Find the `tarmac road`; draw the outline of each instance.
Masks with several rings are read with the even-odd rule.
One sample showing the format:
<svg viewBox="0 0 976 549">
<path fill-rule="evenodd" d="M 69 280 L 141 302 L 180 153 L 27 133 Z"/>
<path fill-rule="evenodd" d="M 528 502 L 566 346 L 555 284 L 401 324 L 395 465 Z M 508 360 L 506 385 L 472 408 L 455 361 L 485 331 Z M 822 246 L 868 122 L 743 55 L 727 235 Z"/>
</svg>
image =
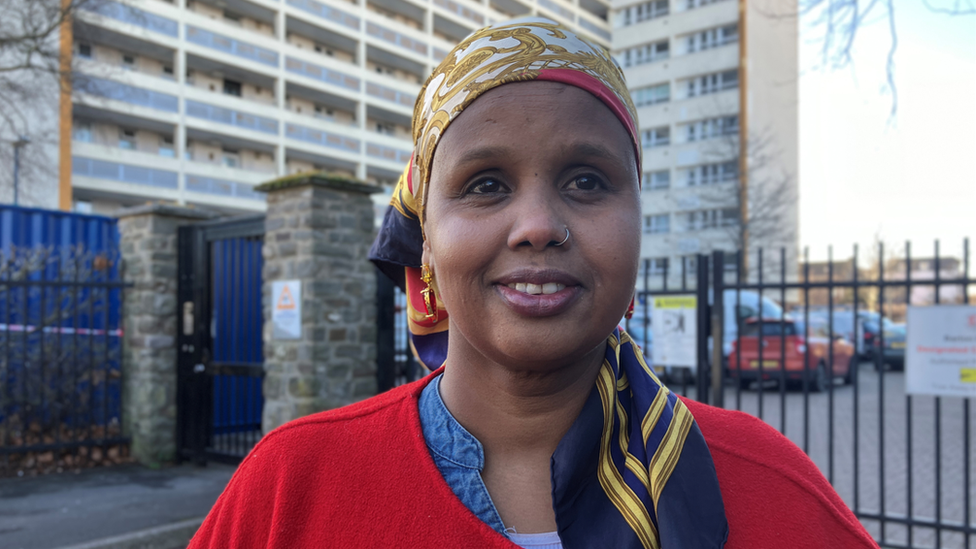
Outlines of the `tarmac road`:
<svg viewBox="0 0 976 549">
<path fill-rule="evenodd" d="M 785 435 L 807 452 L 849 506 L 863 513 L 878 514 L 883 500 L 885 515 L 907 516 L 910 497 L 913 518 L 933 520 L 939 514 L 944 522 L 963 524 L 966 507 L 964 475 L 964 404 L 961 398 L 937 398 L 917 395 L 906 398 L 903 372 L 885 371 L 880 377 L 871 363 L 861 363 L 857 387 L 841 385 L 839 381 L 833 387 L 833 459 L 831 464 L 830 392 L 809 394 L 807 405 L 802 390 L 787 390 L 783 400 L 777 383 L 768 381 L 762 394 L 762 414 L 759 409 L 760 395 L 755 386 L 738 394 L 736 387 L 726 387 L 724 407 L 756 415 L 782 432 L 785 411 Z M 973 417 L 975 403 L 969 403 L 969 522 L 976 520 L 976 421 Z M 884 542 L 901 545 L 909 542 L 907 526 L 887 523 Z M 935 547 L 934 528 L 914 527 L 911 540 L 914 547 Z M 965 548 L 963 533 L 942 531 L 942 548 Z M 881 529 L 878 521 L 862 519 L 869 532 L 880 540 Z M 936 468 L 936 432 L 941 433 L 941 473 Z M 909 494 L 908 421 L 911 425 L 911 490 Z M 936 508 L 936 478 L 940 474 L 941 508 Z M 855 438 L 854 394 L 857 398 L 857 434 Z M 878 413 L 884 418 L 883 449 Z M 936 410 L 938 406 L 940 429 L 936 431 Z M 969 546 L 976 547 L 976 535 L 972 535 Z M 805 443 L 804 430 L 807 423 L 809 435 Z M 857 467 L 855 472 L 855 441 L 857 445 Z M 883 408 L 878 390 L 883 387 Z M 809 420 L 805 422 L 805 409 L 809 409 Z M 694 388 L 687 395 L 694 398 Z"/>
<path fill-rule="evenodd" d="M 229 480 L 235 468 L 231 466 L 212 464 L 204 468 L 189 465 L 153 470 L 132 464 L 36 477 L 0 480 L 0 547 L 7 549 L 50 549 L 74 546 L 95 542 L 91 547 L 148 547 L 167 549 L 183 546 L 197 527 L 192 522 L 205 516 Z M 110 538 L 124 537 L 135 532 L 155 532 L 153 539 L 137 545 Z"/>
</svg>

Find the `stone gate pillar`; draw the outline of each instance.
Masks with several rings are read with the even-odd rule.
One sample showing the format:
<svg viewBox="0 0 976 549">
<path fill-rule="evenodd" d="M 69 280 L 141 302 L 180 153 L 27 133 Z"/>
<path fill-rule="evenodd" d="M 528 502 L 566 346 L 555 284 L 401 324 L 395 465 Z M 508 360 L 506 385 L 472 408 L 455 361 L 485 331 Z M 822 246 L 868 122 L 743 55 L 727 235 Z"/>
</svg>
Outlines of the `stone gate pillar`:
<svg viewBox="0 0 976 549">
<path fill-rule="evenodd" d="M 367 256 L 374 234 L 374 207 L 369 195 L 383 189 L 353 180 L 321 174 L 304 174 L 279 179 L 259 186 L 257 190 L 267 193 L 263 277 L 264 345 L 265 365 L 263 425 L 265 433 L 292 419 L 357 401 L 376 394 L 376 273 Z M 276 281 L 297 281 L 300 288 L 300 329 L 296 339 L 284 339 L 273 323 L 273 307 L 288 307 L 288 303 L 273 303 L 273 286 Z M 293 297 L 290 293 L 277 297 L 284 302 Z"/>
<path fill-rule="evenodd" d="M 124 329 L 123 356 L 123 431 L 130 437 L 132 457 L 144 465 L 155 467 L 176 459 L 177 312 L 177 226 L 217 217 L 215 212 L 163 204 L 151 204 L 120 210 L 114 214 L 118 219 L 125 281 L 134 284 L 125 290 L 123 314 Z"/>
</svg>

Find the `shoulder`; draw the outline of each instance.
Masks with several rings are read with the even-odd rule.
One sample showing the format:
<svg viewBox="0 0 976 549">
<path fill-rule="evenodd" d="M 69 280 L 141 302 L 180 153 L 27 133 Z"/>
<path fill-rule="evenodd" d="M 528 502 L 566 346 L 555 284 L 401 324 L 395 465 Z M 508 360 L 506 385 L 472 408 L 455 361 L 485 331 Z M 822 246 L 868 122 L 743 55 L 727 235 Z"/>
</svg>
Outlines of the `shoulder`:
<svg viewBox="0 0 976 549">
<path fill-rule="evenodd" d="M 358 516 L 375 518 L 377 510 L 367 504 L 389 493 L 401 493 L 426 480 L 426 469 L 414 475 L 402 474 L 401 463 L 416 463 L 425 449 L 417 411 L 417 398 L 428 380 L 422 380 L 345 407 L 310 415 L 290 422 L 266 434 L 242 462 L 195 537 L 190 547 L 218 547 L 323 546 L 325 533 L 309 526 L 321 522 L 338 521 L 350 511 Z M 336 528 L 326 533 L 334 537 L 351 533 Z"/>
<path fill-rule="evenodd" d="M 815 536 L 819 539 L 833 539 L 845 547 L 875 547 L 873 540 L 816 466 L 801 449 L 771 426 L 750 414 L 717 408 L 686 399 L 682 399 L 695 418 L 713 458 L 733 538 L 747 534 L 754 546 L 763 546 L 759 537 L 775 534 L 766 527 L 773 521 L 782 525 L 775 535 L 792 534 L 799 538 Z"/>
</svg>

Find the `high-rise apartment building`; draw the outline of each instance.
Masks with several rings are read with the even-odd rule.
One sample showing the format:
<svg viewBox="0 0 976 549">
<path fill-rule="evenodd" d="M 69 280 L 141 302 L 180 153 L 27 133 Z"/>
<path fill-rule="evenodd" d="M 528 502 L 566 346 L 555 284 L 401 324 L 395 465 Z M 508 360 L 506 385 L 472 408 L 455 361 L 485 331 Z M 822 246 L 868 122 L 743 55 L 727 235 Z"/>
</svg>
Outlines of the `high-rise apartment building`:
<svg viewBox="0 0 976 549">
<path fill-rule="evenodd" d="M 279 176 L 320 169 L 390 186 L 396 181 L 411 153 L 410 127 L 414 101 L 426 77 L 456 43 L 478 27 L 517 16 L 535 14 L 566 23 L 594 41 L 610 46 L 609 3 L 600 0 L 243 0 L 97 0 L 75 17 L 70 44 L 77 76 L 70 111 L 62 109 L 61 125 L 70 124 L 70 140 L 61 139 L 61 159 L 70 159 L 70 169 L 61 169 L 62 205 L 98 212 L 155 199 L 237 212 L 260 211 L 265 203 L 252 186 Z"/>
<path fill-rule="evenodd" d="M 614 0 L 611 18 L 613 27 L 612 52 L 623 67 L 638 111 L 644 153 L 642 202 L 644 217 L 642 257 L 657 281 L 667 272 L 673 284 L 680 275 L 683 264 L 693 278 L 695 254 L 718 250 L 735 251 L 745 244 L 750 249 L 749 270 L 757 268 L 756 248 L 767 248 L 763 271 L 780 269 L 780 248 L 786 248 L 788 274 L 796 271 L 798 160 L 797 68 L 798 58 L 796 3 L 771 0 Z M 725 267 L 735 270 L 734 255 Z"/>
</svg>

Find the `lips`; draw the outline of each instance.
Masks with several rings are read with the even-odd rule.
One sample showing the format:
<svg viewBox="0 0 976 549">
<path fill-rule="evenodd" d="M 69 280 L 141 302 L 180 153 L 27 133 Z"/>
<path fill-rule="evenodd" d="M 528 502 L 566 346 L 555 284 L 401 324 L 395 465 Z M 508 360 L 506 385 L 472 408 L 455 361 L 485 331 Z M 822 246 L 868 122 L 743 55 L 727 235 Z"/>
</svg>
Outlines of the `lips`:
<svg viewBox="0 0 976 549">
<path fill-rule="evenodd" d="M 495 287 L 505 303 L 519 315 L 533 317 L 553 316 L 562 312 L 572 305 L 582 292 L 583 288 L 577 279 L 565 272 L 553 270 L 520 270 L 506 275 L 496 282 Z"/>
</svg>

